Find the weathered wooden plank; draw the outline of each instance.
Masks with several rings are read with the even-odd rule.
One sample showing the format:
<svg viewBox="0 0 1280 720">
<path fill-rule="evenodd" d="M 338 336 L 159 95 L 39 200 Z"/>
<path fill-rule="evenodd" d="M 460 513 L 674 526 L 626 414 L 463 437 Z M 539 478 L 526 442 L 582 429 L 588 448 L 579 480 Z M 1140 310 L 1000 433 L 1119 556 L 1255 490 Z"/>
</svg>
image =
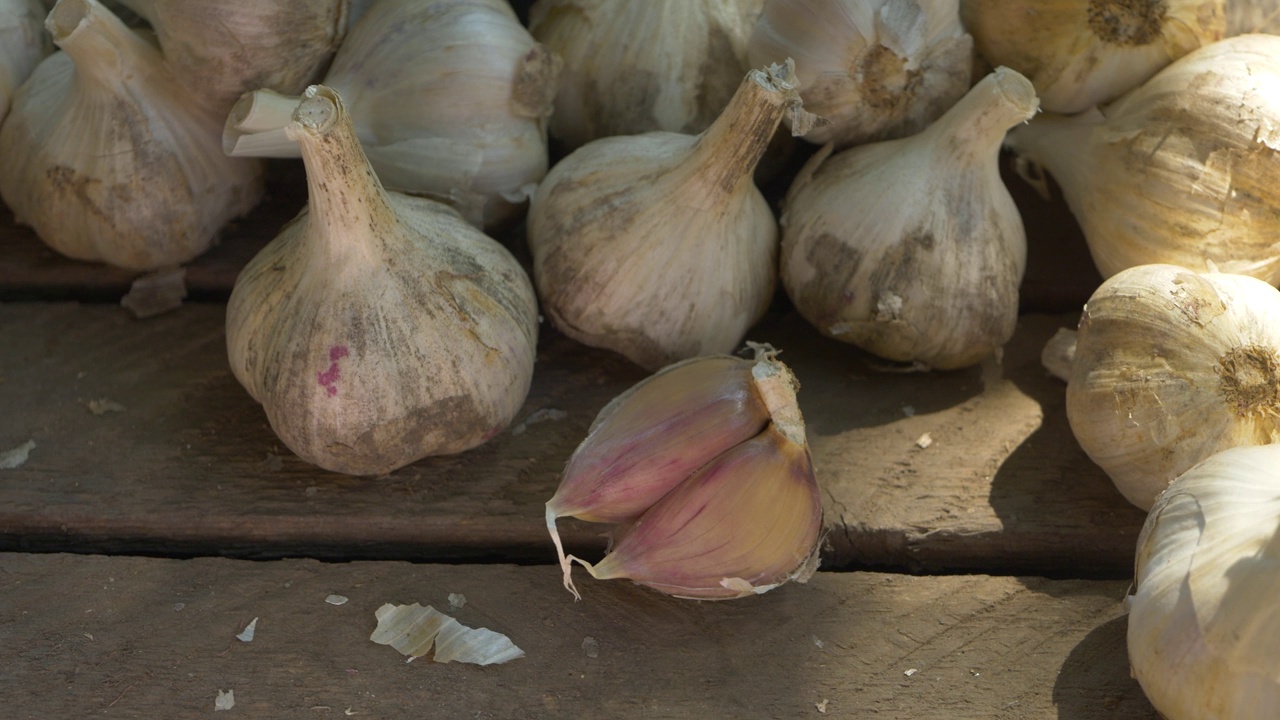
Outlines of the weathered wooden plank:
<svg viewBox="0 0 1280 720">
<path fill-rule="evenodd" d="M 414 565 L 395 562 L 331 564 L 299 559 L 261 563 L 221 559 L 174 560 L 29 554 L 0 556 L 0 658 L 7 713 L 15 717 L 189 717 L 212 712 L 218 690 L 234 690 L 235 706 L 226 716 L 263 718 L 420 717 L 457 718 L 725 718 L 870 717 L 967 719 L 1042 718 L 1154 720 L 1157 716 L 1128 673 L 1121 600 L 1126 583 L 977 576 L 917 577 L 859 573 L 819 573 L 809 584 L 788 586 L 762 596 L 716 604 L 673 600 L 628 583 L 582 580 L 585 601 L 574 604 L 552 567 Z M 393 649 L 369 642 L 379 605 L 419 603 L 447 612 L 448 593 L 466 595 L 459 622 L 504 633 L 526 652 L 526 657 L 492 667 L 434 663 L 425 657 L 408 664 Z M 245 644 L 234 637 L 256 616 L 256 638 Z M 350 599 L 339 607 L 324 602 L 334 592 Z"/>
<path fill-rule="evenodd" d="M 271 557 L 294 555 L 343 558 L 456 560 L 481 557 L 546 562 L 552 550 L 543 525 L 542 504 L 553 492 L 564 463 L 601 407 L 644 374 L 618 356 L 578 345 L 544 327 L 534 385 L 518 422 L 543 409 L 562 410 L 566 419 L 514 428 L 476 450 L 453 457 L 427 459 L 380 479 L 342 477 L 305 464 L 279 445 L 261 410 L 236 383 L 225 361 L 222 306 L 194 304 L 148 321 L 133 321 L 123 309 L 100 306 L 0 304 L 0 452 L 32 439 L 38 444 L 23 467 L 0 472 L 0 548 Z M 937 572 L 953 569 L 1127 577 L 1142 514 L 1127 504 L 1073 441 L 1063 413 L 1063 387 L 1039 367 L 1038 350 L 1057 325 L 1074 322 L 1071 316 L 1027 316 L 1000 364 L 951 373 L 901 374 L 875 371 L 857 349 L 821 338 L 795 315 L 778 313 L 756 328 L 749 337 L 781 347 L 804 386 L 800 394 L 831 526 L 827 565 L 869 565 Z M 588 554 L 602 550 L 602 527 L 567 521 L 562 528 L 570 545 Z M 125 410 L 94 415 L 87 404 L 106 398 Z M 928 431 L 935 444 L 921 450 L 916 441 Z"/>
</svg>

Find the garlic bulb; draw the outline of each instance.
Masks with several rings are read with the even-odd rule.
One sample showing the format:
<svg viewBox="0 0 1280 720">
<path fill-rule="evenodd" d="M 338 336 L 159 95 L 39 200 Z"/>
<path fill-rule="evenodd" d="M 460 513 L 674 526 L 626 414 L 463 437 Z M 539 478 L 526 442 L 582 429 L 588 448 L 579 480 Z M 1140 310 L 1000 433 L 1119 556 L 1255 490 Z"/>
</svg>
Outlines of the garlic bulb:
<svg viewBox="0 0 1280 720">
<path fill-rule="evenodd" d="M 506 427 L 523 403 L 532 377 L 537 329 L 536 300 L 526 274 L 510 253 L 439 202 L 384 191 L 366 160 L 339 96 L 329 88 L 313 86 L 298 105 L 288 132 L 300 144 L 308 178 L 309 206 L 247 265 L 237 280 L 227 311 L 228 360 L 238 380 L 264 407 L 271 426 L 286 445 L 305 460 L 333 471 L 362 475 L 384 474 L 428 455 L 456 453 L 483 443 Z"/>
<path fill-rule="evenodd" d="M 1111 100 L 1144 82 L 1171 61 L 1225 36 L 1224 0 L 961 0 L 961 15 L 980 52 L 991 64 L 1008 66 L 1025 74 L 1035 85 L 1044 109 L 1056 113 L 1073 114 Z"/>
<path fill-rule="evenodd" d="M 168 72 L 157 49 L 94 0 L 61 0 L 47 18 L 47 27 L 61 51 L 43 61 L 14 98 L 10 114 L 0 131 L 0 193 L 20 222 L 32 226 L 44 242 L 62 254 L 81 260 L 98 260 L 129 269 L 146 270 L 187 262 L 207 249 L 224 223 L 254 207 L 263 192 L 260 162 L 225 157 L 218 142 L 221 119 L 201 110 L 191 94 Z"/>
<path fill-rule="evenodd" d="M 1042 116 L 1010 133 L 1008 144 L 1025 160 L 1043 165 L 1061 185 L 1066 200 L 1081 226 L 1095 263 L 1104 277 L 1140 264 L 1170 263 L 1202 272 L 1215 268 L 1280 283 L 1280 101 L 1280 36 L 1246 35 L 1214 43 L 1180 59 L 1108 108 L 1071 117 Z"/>
<path fill-rule="evenodd" d="M 43 30 L 43 22 L 46 14 L 39 0 L 0 0 L 0 122 L 6 115 L 13 95 L 43 57 L 48 54 L 48 46 Z"/>
<path fill-rule="evenodd" d="M 1280 34 L 1280 5 L 1274 0 L 1226 0 L 1226 33 L 1227 37 L 1245 34 L 1257 33 Z"/>
<path fill-rule="evenodd" d="M 857 345 L 884 358 L 947 369 L 972 365 L 1002 346 L 1014 333 L 1018 307 L 1018 291 L 1026 260 L 1026 238 L 1020 215 L 1000 177 L 997 157 L 1007 128 L 1030 117 L 1038 107 L 1032 84 L 1015 71 L 1001 67 L 981 81 L 934 124 L 916 136 L 857 147 L 832 156 L 829 147 L 814 156 L 795 181 L 784 204 L 781 281 L 799 312 L 825 335 Z"/>
<path fill-rule="evenodd" d="M 188 0 L 120 0 L 149 22 L 175 75 L 185 83 L 201 88 L 200 98 L 224 114 L 243 92 L 266 87 L 285 93 L 300 93 L 319 73 L 342 41 L 346 26 L 346 0 L 219 0 L 215 2 L 192 2 Z"/>
<path fill-rule="evenodd" d="M 546 313 L 563 333 L 585 344 L 614 350 L 651 371 L 681 359 L 732 351 L 767 308 L 775 287 L 777 231 L 772 211 L 753 183 L 752 172 L 786 110 L 799 102 L 783 68 L 774 65 L 768 72 L 751 70 L 721 117 L 701 136 L 661 132 L 601 139 L 580 148 L 553 167 L 532 200 L 528 222 L 528 242 L 533 255 L 535 281 Z"/>
<path fill-rule="evenodd" d="M 660 130 L 694 135 L 708 128 L 728 103 L 749 65 L 746 58 L 746 42 L 765 0 L 539 0 L 531 7 L 529 24 L 532 34 L 565 61 L 565 69 L 550 124 L 551 133 L 572 149 L 598 138 Z M 781 64 L 786 55 L 768 59 Z"/>
<path fill-rule="evenodd" d="M 520 25 L 506 0 L 418 0 L 414 2 L 381 2 L 372 4 L 348 35 L 323 81 L 343 96 L 369 160 L 387 189 L 433 197 L 450 203 L 475 224 L 492 228 L 515 217 L 548 167 L 544 119 L 550 114 L 560 63 Z M 284 101 L 268 93 L 254 93 L 237 104 L 228 120 L 224 143 L 232 155 L 295 156 L 297 147 L 277 133 L 261 138 L 257 134 L 286 125 L 294 100 Z"/>
<path fill-rule="evenodd" d="M 547 524 L 559 556 L 566 588 L 581 599 L 570 578 L 571 561 L 580 563 L 597 579 L 627 578 L 669 594 L 700 599 L 726 599 L 762 593 L 790 580 L 805 581 L 816 570 L 822 523 L 822 507 L 796 395 L 797 381 L 772 348 L 752 344 L 755 360 L 724 356 L 701 357 L 668 366 L 614 400 L 600 412 L 588 435 L 571 458 L 556 495 L 547 504 Z M 564 553 L 555 525 L 555 518 L 568 515 L 595 522 L 624 523 L 615 529 L 609 553 L 595 565 Z"/>
<path fill-rule="evenodd" d="M 1280 445 L 1227 449 L 1205 460 L 1175 479 L 1151 510 L 1138 541 L 1134 587 L 1129 599 L 1128 650 L 1133 674 L 1156 709 L 1169 720 L 1243 720 L 1273 718 L 1280 701 L 1280 605 L 1275 601 L 1280 584 Z"/>
<path fill-rule="evenodd" d="M 748 57 L 753 67 L 791 57 L 795 59 L 800 90 L 806 109 L 830 122 L 807 133 L 804 139 L 821 144 L 833 142 L 840 147 L 916 134 L 938 117 L 970 88 L 973 42 L 960 23 L 957 0 L 768 0 L 748 42 Z"/>
<path fill-rule="evenodd" d="M 1225 448 L 1280 442 L 1280 290 L 1247 276 L 1214 273 L 1200 274 L 1176 266 L 1151 264 L 1124 271 L 1107 280 L 1090 298 L 1081 317 L 1066 399 L 1067 415 L 1075 437 L 1092 460 L 1105 470 L 1127 500 L 1146 511 L 1169 482 L 1194 464 Z"/>
</svg>

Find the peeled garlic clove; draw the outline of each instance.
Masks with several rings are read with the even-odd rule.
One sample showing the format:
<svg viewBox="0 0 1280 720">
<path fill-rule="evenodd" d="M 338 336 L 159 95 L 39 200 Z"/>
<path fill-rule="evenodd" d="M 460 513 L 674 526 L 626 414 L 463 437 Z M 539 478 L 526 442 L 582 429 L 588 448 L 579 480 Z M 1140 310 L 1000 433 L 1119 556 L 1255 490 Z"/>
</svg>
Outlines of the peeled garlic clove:
<svg viewBox="0 0 1280 720">
<path fill-rule="evenodd" d="M 858 147 L 829 157 L 830 148 L 815 156 L 793 184 L 784 206 L 781 269 L 783 284 L 799 312 L 825 335 L 856 345 L 887 359 L 919 362 L 942 370 L 975 364 L 1008 341 L 1016 326 L 1019 284 L 1025 268 L 1026 242 L 1022 219 L 999 174 L 998 153 L 1007 128 L 1033 115 L 1037 106 L 1032 85 L 1017 72 L 1002 67 L 981 81 L 931 127 L 912 137 Z"/>
<path fill-rule="evenodd" d="M 642 0 L 539 0 L 531 7 L 529 22 L 532 35 L 565 60 L 565 70 L 551 120 L 551 133 L 571 149 L 603 137 L 637 134 L 657 130 L 695 135 L 709 127 L 732 97 L 744 73 L 751 67 L 746 61 L 746 42 L 765 0 Z M 767 59 L 781 63 L 786 56 Z"/>
<path fill-rule="evenodd" d="M 121 0 L 122 4 L 136 12 L 150 24 L 175 75 L 184 82 L 201 88 L 200 99 L 224 114 L 243 92 L 264 88 L 292 94 L 301 92 L 331 58 L 344 37 L 347 0 L 219 0 L 215 2 L 192 2 L 188 0 Z"/>
<path fill-rule="evenodd" d="M 1089 300 L 1081 318 L 1066 400 L 1067 417 L 1077 440 L 1090 458 L 1107 472 L 1123 496 L 1145 511 L 1172 479 L 1205 458 L 1229 447 L 1272 443 L 1280 440 L 1280 290 L 1253 278 L 1226 274 L 1198 274 L 1177 266 L 1155 265 L 1131 268 L 1105 281 Z"/>
<path fill-rule="evenodd" d="M 1023 160 L 1043 165 L 1061 186 L 1066 201 L 1080 223 L 1095 263 L 1104 277 L 1140 264 L 1169 263 L 1200 271 L 1217 270 L 1254 276 L 1275 284 L 1280 282 L 1280 214 L 1274 210 L 1280 202 L 1280 97 L 1280 36 L 1248 35 L 1223 40 L 1185 56 L 1107 108 L 1071 117 L 1042 116 L 1010 133 L 1008 144 Z"/>
<path fill-rule="evenodd" d="M 1196 49 L 1222 39 L 1225 27 L 1223 0 L 1116 1 L 1112 0 L 961 0 L 962 19 L 973 36 L 979 52 L 993 65 L 1004 65 L 1024 73 L 1034 84 L 1045 110 L 1069 115 L 1112 100 L 1142 83 L 1172 61 Z"/>
<path fill-rule="evenodd" d="M 1280 445 L 1222 450 L 1179 476 L 1154 504 L 1139 537 L 1133 594 L 1127 600 L 1129 611 L 1127 645 L 1132 672 L 1157 710 L 1169 720 L 1201 720 L 1205 718 L 1261 719 L 1273 717 L 1280 698 L 1280 663 L 1274 650 L 1280 642 L 1280 608 L 1275 601 L 1280 589 Z"/>
<path fill-rule="evenodd" d="M 43 23 L 46 13 L 39 0 L 0 0 L 0 122 L 6 117 L 12 96 L 31 73 L 42 58 L 49 53 L 49 45 L 43 31 Z"/>
<path fill-rule="evenodd" d="M 921 131 L 963 96 L 970 86 L 973 41 L 960 23 L 958 0 L 768 0 L 748 43 L 748 59 L 756 67 L 788 57 L 795 58 L 800 94 L 807 110 L 829 121 L 803 135 L 806 140 L 821 144 L 832 142 L 841 147 L 906 136 Z"/>
<path fill-rule="evenodd" d="M 545 312 L 562 332 L 583 344 L 615 350 L 650 371 L 689 357 L 731 352 L 766 309 L 775 288 L 777 230 L 771 209 L 753 183 L 752 172 L 786 110 L 798 104 L 788 67 L 749 72 L 724 114 L 701 136 L 655 133 L 598 140 L 575 151 L 552 169 L 531 201 L 527 239 L 533 255 L 535 280 Z"/>
<path fill-rule="evenodd" d="M 805 580 L 813 573 L 822 525 L 822 507 L 807 445 L 787 436 L 781 427 L 771 424 L 763 433 L 715 458 L 651 507 L 638 520 L 617 530 L 611 551 L 594 566 L 581 562 L 596 579 L 626 578 L 669 594 L 697 599 L 727 599 L 762 593 L 792 579 Z"/>
<path fill-rule="evenodd" d="M 483 443 L 507 426 L 521 407 L 532 379 L 537 329 L 536 303 L 531 283 L 512 255 L 439 202 L 384 191 L 364 156 L 339 96 L 327 87 L 311 87 L 296 110 L 288 132 L 300 145 L 308 178 L 309 206 L 249 263 L 238 278 L 227 308 L 227 346 L 232 371 L 250 394 L 263 405 L 270 424 L 282 441 L 303 459 L 330 470 L 357 475 L 383 474 L 426 456 L 457 453 Z"/>
<path fill-rule="evenodd" d="M 191 93 L 169 73 L 158 50 L 94 0 L 61 0 L 47 18 L 47 28 L 62 51 L 44 60 L 14 98 L 11 112 L 0 131 L 0 194 L 21 223 L 32 226 L 43 241 L 62 254 L 81 260 L 98 260 L 129 269 L 145 270 L 186 263 L 207 249 L 224 223 L 252 209 L 263 192 L 260 162 L 225 157 L 218 142 L 221 119 L 201 109 Z"/>
</svg>

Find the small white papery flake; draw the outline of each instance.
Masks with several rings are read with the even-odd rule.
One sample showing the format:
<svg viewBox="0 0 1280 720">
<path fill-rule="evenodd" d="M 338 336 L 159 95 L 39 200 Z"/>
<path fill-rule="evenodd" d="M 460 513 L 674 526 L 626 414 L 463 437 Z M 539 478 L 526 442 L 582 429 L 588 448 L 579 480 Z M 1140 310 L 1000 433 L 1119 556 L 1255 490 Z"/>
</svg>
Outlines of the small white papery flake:
<svg viewBox="0 0 1280 720">
<path fill-rule="evenodd" d="M 325 598 L 325 602 L 331 605 L 340 606 L 348 602 L 348 598 L 344 596 L 335 594 L 331 594 Z"/>
<path fill-rule="evenodd" d="M 411 605 L 385 604 L 374 613 L 379 623 L 369 639 L 378 644 L 389 645 L 412 660 L 425 655 L 434 648 L 433 661 L 444 663 L 454 661 L 483 665 L 504 663 L 524 656 L 524 652 L 512 643 L 506 635 L 482 628 L 470 628 L 429 606 L 425 607 L 415 603 Z"/>
<path fill-rule="evenodd" d="M 243 642 L 252 642 L 256 631 L 256 625 L 259 618 L 255 617 L 244 629 L 241 633 L 237 634 L 236 638 Z"/>
<path fill-rule="evenodd" d="M 36 447 L 35 440 L 29 440 L 19 446 L 4 452 L 0 452 L 0 469 L 15 469 L 26 463 L 29 457 L 30 451 Z"/>
<path fill-rule="evenodd" d="M 215 702 L 215 711 L 231 710 L 235 704 L 234 691 L 230 690 L 224 691 L 219 688 Z"/>
<path fill-rule="evenodd" d="M 931 446 L 934 442 L 931 433 L 926 432 L 918 438 L 915 444 L 921 449 L 925 449 Z"/>
</svg>

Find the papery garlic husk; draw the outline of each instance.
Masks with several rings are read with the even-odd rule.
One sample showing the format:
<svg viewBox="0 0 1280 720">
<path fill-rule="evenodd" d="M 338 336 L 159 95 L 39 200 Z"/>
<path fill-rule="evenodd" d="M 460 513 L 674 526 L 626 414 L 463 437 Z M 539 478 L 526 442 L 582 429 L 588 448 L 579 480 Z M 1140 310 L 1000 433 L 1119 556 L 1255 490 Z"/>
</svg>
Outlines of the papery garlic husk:
<svg viewBox="0 0 1280 720">
<path fill-rule="evenodd" d="M 750 71 L 722 116 L 701 136 L 659 132 L 597 140 L 570 154 L 550 171 L 532 200 L 528 221 L 528 243 L 533 255 L 535 280 L 545 312 L 562 332 L 579 342 L 617 351 L 650 371 L 682 359 L 731 352 L 766 309 L 776 285 L 777 226 L 770 207 L 753 183 L 752 173 L 787 108 L 800 112 L 788 66 Z"/>
<path fill-rule="evenodd" d="M 244 92 L 266 87 L 289 95 L 302 92 L 332 58 L 346 31 L 347 0 L 226 0 L 195 2 L 188 0 L 120 0 L 150 24 L 175 75 L 185 83 L 201 89 L 199 98 L 224 114 Z"/>
<path fill-rule="evenodd" d="M 1123 496 L 1145 511 L 1172 479 L 1208 456 L 1231 447 L 1280 442 L 1280 290 L 1247 276 L 1214 273 L 1200 274 L 1176 266 L 1151 264 L 1124 271 L 1107 280 L 1090 298 L 1081 317 L 1066 398 L 1066 412 L 1075 437 L 1090 458 L 1107 472 Z"/>
<path fill-rule="evenodd" d="M 1224 37 L 1225 21 L 1222 0 L 961 0 L 961 15 L 980 52 L 991 64 L 1008 66 L 1026 75 L 1034 83 L 1044 110 L 1066 114 L 1076 113 L 1112 100 L 1138 86 L 1175 59 Z"/>
<path fill-rule="evenodd" d="M 1007 144 L 1026 161 L 1042 165 L 1059 182 L 1065 199 L 1082 228 L 1092 256 L 1103 278 L 1139 264 L 1169 263 L 1200 271 L 1217 270 L 1254 276 L 1280 284 L 1280 91 L 1280 36 L 1246 35 L 1212 44 L 1178 60 L 1140 87 L 1106 108 L 1070 117 L 1043 115 L 1010 133 Z"/>
<path fill-rule="evenodd" d="M 49 54 L 50 45 L 44 32 L 43 23 L 47 14 L 39 0 L 0 0 L 0 122 L 6 117 L 12 96 L 31 73 L 42 58 Z"/>
<path fill-rule="evenodd" d="M 1037 105 L 1032 85 L 1017 72 L 1001 67 L 981 81 L 933 125 L 913 137 L 862 146 L 830 156 L 830 146 L 813 157 L 794 182 L 784 205 L 781 278 L 798 311 L 824 334 L 892 360 L 916 362 L 937 369 L 951 369 L 975 364 L 1006 343 L 1016 329 L 1019 288 L 1026 262 L 1026 237 L 1020 214 L 1001 179 L 997 160 L 1006 129 L 1034 114 Z"/>
<path fill-rule="evenodd" d="M 262 166 L 259 161 L 226 158 L 218 142 L 222 119 L 202 110 L 189 90 L 172 77 L 155 46 L 119 21 L 96 0 L 61 0 L 47 18 L 47 28 L 62 51 L 42 61 L 14 98 L 10 114 L 0 131 L 0 192 L 20 223 L 32 226 L 43 241 L 62 254 L 76 259 L 102 261 L 128 269 L 147 270 L 185 263 L 207 249 L 224 223 L 252 209 L 263 193 Z"/>
<path fill-rule="evenodd" d="M 805 133 L 804 139 L 820 144 L 832 142 L 841 147 L 906 136 L 920 132 L 969 90 L 973 48 L 971 38 L 960 23 L 958 0 L 767 0 L 760 21 L 756 24 L 748 44 L 748 60 L 756 67 L 788 57 L 795 58 L 801 97 L 807 110 L 830 122 Z"/>
<path fill-rule="evenodd" d="M 728 103 L 749 67 L 745 45 L 765 0 L 539 0 L 531 7 L 529 23 L 532 34 L 566 62 L 550 125 L 551 134 L 571 149 L 603 137 L 661 131 L 695 134 L 707 129 Z M 782 62 L 786 56 L 768 58 L 768 62 Z"/>
<path fill-rule="evenodd" d="M 373 4 L 348 34 L 323 82 L 343 95 L 368 158 L 386 188 L 446 201 L 479 227 L 493 228 L 515 219 L 548 167 L 545 121 L 551 110 L 560 70 L 560 61 L 528 34 L 506 0 L 418 0 L 414 2 L 382 2 Z M 234 156 L 293 156 L 296 147 L 270 130 L 287 125 L 287 111 L 296 101 L 285 102 L 270 93 L 253 93 L 237 104 L 228 120 L 223 143 Z"/>
<path fill-rule="evenodd" d="M 1280 34 L 1280 4 L 1273 0 L 1226 0 L 1225 6 L 1226 18 L 1226 37 L 1255 33 Z"/>
<path fill-rule="evenodd" d="M 1157 711 L 1168 720 L 1261 720 L 1274 717 L 1280 700 L 1280 602 L 1280 445 L 1227 449 L 1206 459 L 1174 480 L 1152 508 L 1138 541 L 1134 587 L 1126 601 L 1129 609 L 1127 646 L 1132 672 Z"/>
<path fill-rule="evenodd" d="M 334 471 L 356 475 L 384 474 L 426 456 L 456 453 L 477 446 L 503 430 L 519 410 L 529 389 L 534 362 L 537 326 L 536 302 L 529 279 L 512 255 L 440 202 L 385 191 L 368 165 L 338 94 L 322 86 L 306 91 L 288 132 L 300 144 L 308 178 L 309 206 L 247 265 L 237 280 L 227 308 L 227 344 L 231 370 L 253 398 L 262 403 L 270 424 L 282 441 L 304 460 Z"/>
</svg>

